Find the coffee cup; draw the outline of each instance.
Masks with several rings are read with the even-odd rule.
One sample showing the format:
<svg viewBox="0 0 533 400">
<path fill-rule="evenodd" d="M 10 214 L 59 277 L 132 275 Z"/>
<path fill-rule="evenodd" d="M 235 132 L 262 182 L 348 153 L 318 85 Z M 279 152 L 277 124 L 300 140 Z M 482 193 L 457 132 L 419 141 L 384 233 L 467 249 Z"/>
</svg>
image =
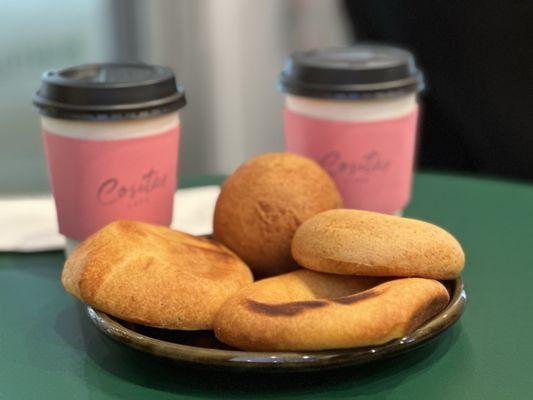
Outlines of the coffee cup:
<svg viewBox="0 0 533 400">
<path fill-rule="evenodd" d="M 186 103 L 183 89 L 176 85 L 174 74 L 169 68 L 135 63 L 106 63 L 79 66 L 45 72 L 42 83 L 33 100 L 41 115 L 42 136 L 51 186 L 56 206 L 59 230 L 67 239 L 67 253 L 78 243 L 105 225 L 117 219 L 131 219 L 169 226 L 172 219 L 174 193 L 176 188 L 180 126 L 179 111 Z"/>
<path fill-rule="evenodd" d="M 292 54 L 281 73 L 279 87 L 285 94 L 284 123 L 286 150 L 312 158 L 322 165 L 336 182 L 346 207 L 400 215 L 410 200 L 416 142 L 417 123 L 419 112 L 417 95 L 423 88 L 422 74 L 415 64 L 413 55 L 404 49 L 378 44 L 359 44 L 351 47 L 326 48 Z"/>
</svg>

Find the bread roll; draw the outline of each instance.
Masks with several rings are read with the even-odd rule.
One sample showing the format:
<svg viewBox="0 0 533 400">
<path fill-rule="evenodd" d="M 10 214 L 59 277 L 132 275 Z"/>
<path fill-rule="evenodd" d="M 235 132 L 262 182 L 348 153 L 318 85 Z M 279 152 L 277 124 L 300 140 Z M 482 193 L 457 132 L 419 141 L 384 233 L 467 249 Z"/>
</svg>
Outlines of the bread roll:
<svg viewBox="0 0 533 400">
<path fill-rule="evenodd" d="M 445 308 L 449 301 L 449 295 L 445 287 L 437 281 L 419 278 L 406 278 L 387 281 L 378 278 L 332 275 L 306 270 L 299 270 L 259 281 L 244 288 L 223 304 L 215 319 L 214 326 L 217 338 L 230 346 L 249 351 L 278 351 L 319 350 L 377 345 L 405 336 Z"/>
<path fill-rule="evenodd" d="M 422 221 L 365 211 L 340 209 L 323 212 L 310 219 L 299 227 L 292 241 L 292 253 L 297 262 L 303 267 L 317 271 L 339 274 L 377 276 L 423 277 L 437 279 L 452 279 L 458 277 L 464 266 L 465 258 L 461 246 L 453 236 L 441 228 Z"/>
<path fill-rule="evenodd" d="M 237 253 L 249 266 L 257 276 L 269 276 L 295 269 L 296 265 L 291 255 L 290 244 L 293 235 L 299 225 L 312 216 L 322 211 L 340 207 L 342 200 L 333 181 L 319 165 L 310 159 L 290 153 L 270 153 L 252 159 L 240 166 L 226 181 L 222 187 L 216 206 L 214 218 L 214 234 L 215 238 Z"/>
<path fill-rule="evenodd" d="M 251 271 L 237 256 L 222 245 L 210 240 L 196 237 L 164 227 L 131 221 L 117 221 L 106 226 L 88 238 L 73 251 L 65 263 L 62 275 L 62 282 L 66 290 L 82 301 L 97 309 L 124 320 L 160 328 L 194 330 L 212 328 L 214 315 L 225 300 L 241 288 L 253 281 Z"/>
</svg>

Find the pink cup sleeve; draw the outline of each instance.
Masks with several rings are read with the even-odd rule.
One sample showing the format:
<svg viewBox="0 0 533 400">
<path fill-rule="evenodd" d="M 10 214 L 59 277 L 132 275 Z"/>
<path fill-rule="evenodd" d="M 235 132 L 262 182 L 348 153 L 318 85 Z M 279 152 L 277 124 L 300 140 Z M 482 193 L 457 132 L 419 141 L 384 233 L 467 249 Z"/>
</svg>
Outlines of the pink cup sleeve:
<svg viewBox="0 0 533 400">
<path fill-rule="evenodd" d="M 415 148 L 418 108 L 399 118 L 369 122 L 324 120 L 298 114 L 287 109 L 284 110 L 286 150 L 312 158 L 322 165 L 335 181 L 343 197 L 346 207 L 375 211 L 392 214 L 403 209 L 410 199 Z"/>
<path fill-rule="evenodd" d="M 70 238 L 82 240 L 105 225 L 117 219 L 127 219 L 144 221 L 164 225 L 170 225 L 172 217 L 173 198 L 176 187 L 176 177 L 179 131 L 179 126 L 160 134 L 120 140 L 86 140 L 62 136 L 44 131 L 43 138 L 51 185 L 56 205 L 60 232 Z"/>
</svg>

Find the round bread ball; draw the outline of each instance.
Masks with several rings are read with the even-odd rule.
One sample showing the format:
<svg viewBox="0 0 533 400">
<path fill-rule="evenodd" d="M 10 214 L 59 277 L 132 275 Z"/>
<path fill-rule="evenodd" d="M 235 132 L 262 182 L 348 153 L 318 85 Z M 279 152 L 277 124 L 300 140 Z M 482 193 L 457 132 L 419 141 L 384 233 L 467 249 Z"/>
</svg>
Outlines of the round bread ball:
<svg viewBox="0 0 533 400">
<path fill-rule="evenodd" d="M 295 269 L 297 265 L 291 254 L 291 240 L 296 230 L 304 221 L 322 211 L 342 207 L 342 199 L 333 181 L 325 171 L 313 160 L 291 153 L 268 153 L 251 159 L 240 166 L 224 183 L 216 205 L 214 217 L 214 234 L 215 238 L 239 255 L 248 265 L 257 277 L 271 276 Z"/>
</svg>

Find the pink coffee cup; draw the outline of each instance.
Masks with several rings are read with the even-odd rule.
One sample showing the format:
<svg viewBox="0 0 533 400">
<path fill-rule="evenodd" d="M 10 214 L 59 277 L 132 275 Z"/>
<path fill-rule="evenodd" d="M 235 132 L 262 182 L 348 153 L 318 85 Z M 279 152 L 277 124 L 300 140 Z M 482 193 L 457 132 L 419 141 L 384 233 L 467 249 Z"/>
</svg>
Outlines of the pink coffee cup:
<svg viewBox="0 0 533 400">
<path fill-rule="evenodd" d="M 375 45 L 359 45 L 348 48 L 330 48 L 293 54 L 281 75 L 280 86 L 286 94 L 284 114 L 286 149 L 313 159 L 322 165 L 335 181 L 343 197 L 345 207 L 368 210 L 392 214 L 401 214 L 409 201 L 411 192 L 418 116 L 417 92 L 422 88 L 421 74 L 415 67 L 412 55 L 407 51 L 387 46 Z"/>
<path fill-rule="evenodd" d="M 178 110 L 185 105 L 184 92 L 176 85 L 173 72 L 167 68 L 137 64 L 96 64 L 76 67 L 44 73 L 42 86 L 33 99 L 41 114 L 42 133 L 51 186 L 55 201 L 60 232 L 67 238 L 67 253 L 76 244 L 110 222 L 120 219 L 138 220 L 167 226 L 171 224 L 176 183 L 180 124 Z"/>
</svg>

